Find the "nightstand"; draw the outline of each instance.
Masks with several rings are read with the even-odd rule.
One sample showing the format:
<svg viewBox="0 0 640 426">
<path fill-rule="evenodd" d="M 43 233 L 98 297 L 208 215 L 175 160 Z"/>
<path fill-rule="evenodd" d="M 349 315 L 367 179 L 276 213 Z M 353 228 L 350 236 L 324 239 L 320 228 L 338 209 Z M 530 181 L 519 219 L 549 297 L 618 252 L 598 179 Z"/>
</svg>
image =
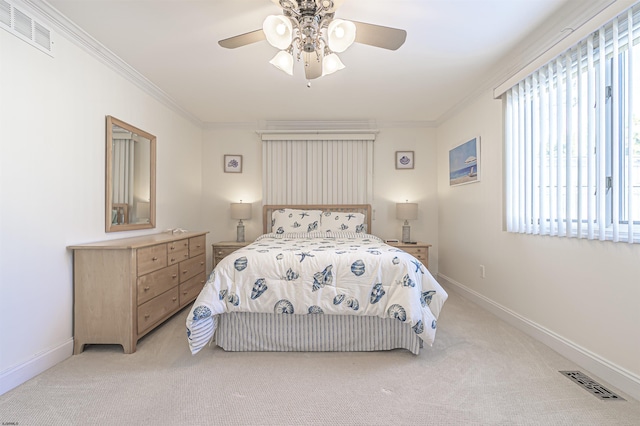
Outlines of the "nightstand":
<svg viewBox="0 0 640 426">
<path fill-rule="evenodd" d="M 249 245 L 251 241 L 240 242 L 232 241 L 223 241 L 212 244 L 213 262 L 214 269 L 218 263 L 225 257 L 239 249 Z"/>
<path fill-rule="evenodd" d="M 419 242 L 416 244 L 408 244 L 400 242 L 396 243 L 388 242 L 387 244 L 398 248 L 405 251 L 421 261 L 424 266 L 428 269 L 428 255 L 430 244 Z"/>
</svg>

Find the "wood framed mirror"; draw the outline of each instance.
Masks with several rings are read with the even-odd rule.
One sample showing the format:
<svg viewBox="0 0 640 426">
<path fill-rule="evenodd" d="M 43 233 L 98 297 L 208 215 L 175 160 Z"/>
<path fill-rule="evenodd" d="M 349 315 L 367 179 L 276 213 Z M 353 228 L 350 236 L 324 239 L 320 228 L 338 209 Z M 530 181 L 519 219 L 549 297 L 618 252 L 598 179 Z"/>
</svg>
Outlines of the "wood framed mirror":
<svg viewBox="0 0 640 426">
<path fill-rule="evenodd" d="M 105 170 L 106 196 L 105 228 L 106 232 L 111 232 L 155 228 L 156 210 L 156 136 L 111 116 L 106 116 L 106 166 Z"/>
</svg>

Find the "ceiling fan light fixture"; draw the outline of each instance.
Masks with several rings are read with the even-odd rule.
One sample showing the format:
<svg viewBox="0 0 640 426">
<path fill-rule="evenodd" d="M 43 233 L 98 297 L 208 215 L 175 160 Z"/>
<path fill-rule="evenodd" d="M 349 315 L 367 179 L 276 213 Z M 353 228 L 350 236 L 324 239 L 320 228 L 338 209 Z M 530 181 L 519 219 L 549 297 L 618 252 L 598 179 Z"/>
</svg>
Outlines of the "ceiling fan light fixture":
<svg viewBox="0 0 640 426">
<path fill-rule="evenodd" d="M 281 50 L 286 49 L 291 44 L 293 37 L 293 30 L 291 20 L 283 15 L 270 15 L 263 21 L 263 31 L 269 43 L 273 46 Z"/>
<path fill-rule="evenodd" d="M 270 62 L 273 65 L 277 68 L 285 72 L 290 75 L 293 75 L 294 58 L 293 58 L 292 54 L 286 51 L 282 50 L 275 55 Z"/>
<path fill-rule="evenodd" d="M 355 40 L 356 36 L 356 27 L 354 23 L 350 21 L 339 19 L 334 19 L 329 24 L 327 30 L 328 44 L 330 49 L 334 52 L 341 53 L 351 46 Z"/>
<path fill-rule="evenodd" d="M 345 68 L 345 66 L 340 59 L 335 53 L 331 53 L 323 57 L 322 72 L 322 76 L 328 75 Z"/>
</svg>

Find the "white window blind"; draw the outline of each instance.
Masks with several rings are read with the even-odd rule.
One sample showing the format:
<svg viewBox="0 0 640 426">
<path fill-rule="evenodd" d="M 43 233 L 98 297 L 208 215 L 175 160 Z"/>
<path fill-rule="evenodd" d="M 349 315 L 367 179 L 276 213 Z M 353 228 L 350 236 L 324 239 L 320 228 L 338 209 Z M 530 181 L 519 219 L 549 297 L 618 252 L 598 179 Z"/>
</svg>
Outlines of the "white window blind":
<svg viewBox="0 0 640 426">
<path fill-rule="evenodd" d="M 640 238 L 640 140 L 638 135 L 640 120 L 640 55 L 638 43 L 640 36 L 640 16 L 637 4 L 520 82 L 505 93 L 505 155 L 506 225 L 509 232 L 618 241 L 637 242 Z"/>
<path fill-rule="evenodd" d="M 373 135 L 320 136 L 315 137 L 300 135 L 298 139 L 281 140 L 275 135 L 263 135 L 263 197 L 265 204 L 366 204 L 372 202 L 373 187 L 372 183 L 373 167 Z"/>
</svg>

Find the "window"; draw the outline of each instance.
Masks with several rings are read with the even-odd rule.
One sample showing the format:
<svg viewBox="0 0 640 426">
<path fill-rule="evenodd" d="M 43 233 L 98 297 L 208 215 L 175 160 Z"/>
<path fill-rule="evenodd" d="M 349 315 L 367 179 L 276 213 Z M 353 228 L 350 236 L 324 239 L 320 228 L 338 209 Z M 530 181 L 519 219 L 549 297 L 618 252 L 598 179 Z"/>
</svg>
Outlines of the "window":
<svg viewBox="0 0 640 426">
<path fill-rule="evenodd" d="M 263 199 L 265 204 L 368 204 L 373 198 L 373 149 L 374 133 L 364 134 L 355 133 L 345 134 L 284 134 L 271 133 L 262 135 L 263 143 Z"/>
<path fill-rule="evenodd" d="M 633 242 L 640 242 L 640 7 L 634 7 L 597 31 L 507 91 L 505 95 L 505 155 L 506 225 L 509 232 Z"/>
</svg>

